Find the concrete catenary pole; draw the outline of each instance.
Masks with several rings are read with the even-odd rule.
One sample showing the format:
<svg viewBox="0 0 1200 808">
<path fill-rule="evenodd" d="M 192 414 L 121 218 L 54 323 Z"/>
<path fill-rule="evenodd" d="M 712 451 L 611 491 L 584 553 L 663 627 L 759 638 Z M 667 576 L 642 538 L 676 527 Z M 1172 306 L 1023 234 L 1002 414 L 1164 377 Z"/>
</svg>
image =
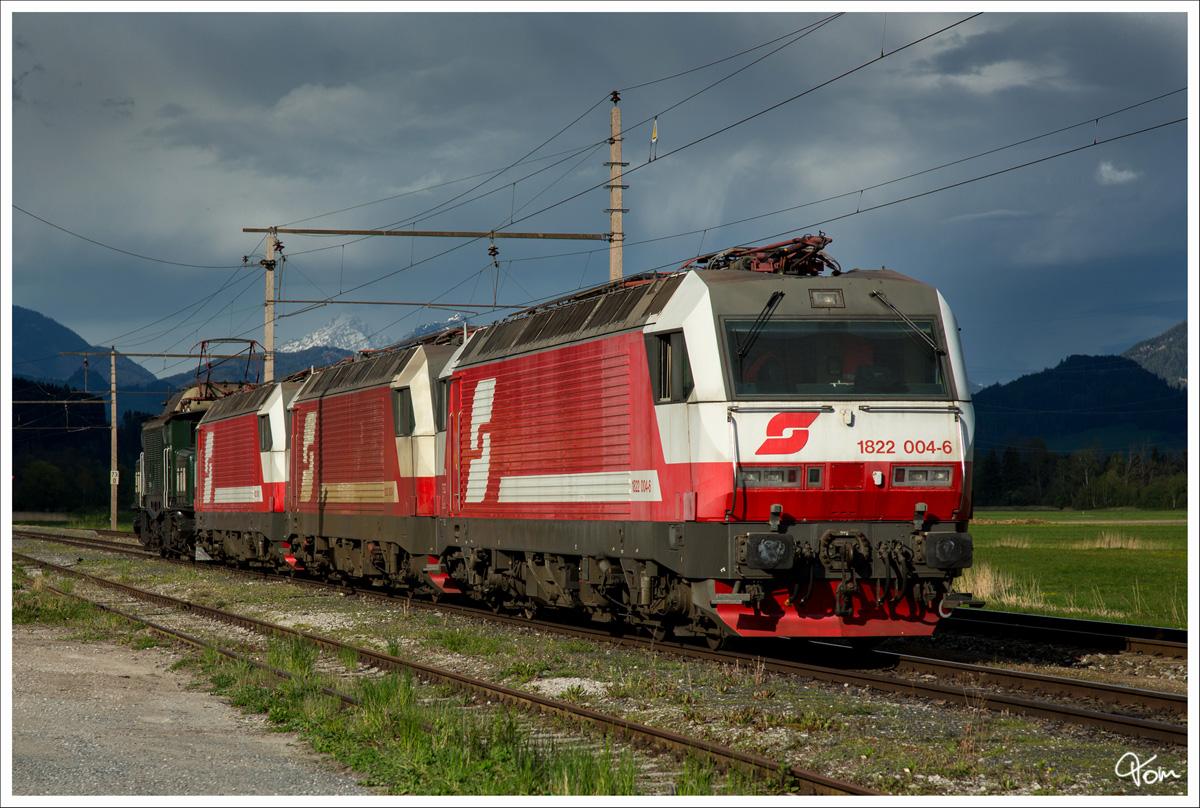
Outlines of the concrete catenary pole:
<svg viewBox="0 0 1200 808">
<path fill-rule="evenodd" d="M 622 190 L 628 186 L 621 184 L 622 168 L 629 164 L 622 161 L 621 111 L 618 105 L 620 99 L 617 91 L 613 91 L 612 96 L 613 106 L 611 111 L 610 132 L 610 161 L 606 163 L 610 168 L 610 182 L 607 186 L 610 190 L 610 228 L 611 232 L 610 253 L 610 281 L 620 280 L 623 276 L 623 261 L 622 248 L 624 237 L 622 215 L 626 210 L 622 208 Z"/>
<path fill-rule="evenodd" d="M 267 234 L 266 245 L 266 258 L 263 263 L 266 270 L 265 296 L 264 343 L 264 381 L 271 381 L 274 377 L 274 307 L 275 303 L 274 280 L 275 256 L 277 239 L 273 229 Z"/>
</svg>

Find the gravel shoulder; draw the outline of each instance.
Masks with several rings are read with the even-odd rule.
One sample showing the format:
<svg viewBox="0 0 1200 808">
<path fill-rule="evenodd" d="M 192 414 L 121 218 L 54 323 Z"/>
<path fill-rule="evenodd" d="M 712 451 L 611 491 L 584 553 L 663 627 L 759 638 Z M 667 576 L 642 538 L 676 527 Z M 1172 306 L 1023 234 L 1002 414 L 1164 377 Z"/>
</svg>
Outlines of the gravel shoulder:
<svg viewBox="0 0 1200 808">
<path fill-rule="evenodd" d="M 263 716 L 247 715 L 194 686 L 190 674 L 171 670 L 179 655 L 163 647 L 137 651 L 113 643 L 72 641 L 69 629 L 13 625 L 11 637 L 11 793 L 12 797 L 103 795 L 166 796 L 231 796 L 286 795 L 371 796 L 379 792 L 362 786 L 336 762 L 313 753 L 291 733 L 270 731 Z"/>
</svg>

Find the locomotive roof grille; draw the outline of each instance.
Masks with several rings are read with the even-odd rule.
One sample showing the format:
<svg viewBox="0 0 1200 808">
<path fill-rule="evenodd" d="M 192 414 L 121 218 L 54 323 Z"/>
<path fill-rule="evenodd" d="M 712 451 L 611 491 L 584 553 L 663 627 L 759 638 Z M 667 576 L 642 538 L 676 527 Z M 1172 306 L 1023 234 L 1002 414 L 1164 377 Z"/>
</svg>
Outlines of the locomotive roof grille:
<svg viewBox="0 0 1200 808">
<path fill-rule="evenodd" d="M 380 355 L 314 372 L 313 380 L 297 398 L 297 401 L 308 400 L 388 383 L 403 367 L 415 352 L 415 346 L 402 351 Z"/>
<path fill-rule="evenodd" d="M 576 304 L 564 306 L 547 312 L 547 316 L 533 318 L 527 333 L 532 342 L 550 339 L 577 332 L 590 317 L 595 308 L 595 301 L 587 300 Z M 538 327 L 534 329 L 535 323 Z"/>
<path fill-rule="evenodd" d="M 256 412 L 268 398 L 274 389 L 274 385 L 263 385 L 247 391 L 235 393 L 217 401 L 209 409 L 204 418 L 205 422 L 223 419 L 251 412 Z"/>
<path fill-rule="evenodd" d="M 606 297 L 600 305 L 593 319 L 592 326 L 602 326 L 625 320 L 649 290 L 649 285 L 645 287 L 634 287 L 622 290 Z"/>
<path fill-rule="evenodd" d="M 681 279 L 679 275 L 664 278 L 655 276 L 639 281 L 631 279 L 622 285 L 613 285 L 600 292 L 563 300 L 547 307 L 518 314 L 509 319 L 483 329 L 469 343 L 459 362 L 465 365 L 590 338 L 642 326 L 652 316 L 660 312 Z"/>
<path fill-rule="evenodd" d="M 529 318 L 519 320 L 512 320 L 500 323 L 490 329 L 483 337 L 493 351 L 504 351 L 512 347 L 518 341 L 530 322 Z M 481 338 L 477 338 L 473 345 L 478 344 Z"/>
</svg>

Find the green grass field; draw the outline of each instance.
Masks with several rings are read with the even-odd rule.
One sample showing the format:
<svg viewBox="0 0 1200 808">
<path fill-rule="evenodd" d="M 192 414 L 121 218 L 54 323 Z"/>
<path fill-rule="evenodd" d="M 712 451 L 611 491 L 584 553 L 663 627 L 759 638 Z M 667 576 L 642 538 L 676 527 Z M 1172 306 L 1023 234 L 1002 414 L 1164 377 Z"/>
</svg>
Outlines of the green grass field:
<svg viewBox="0 0 1200 808">
<path fill-rule="evenodd" d="M 974 564 L 956 583 L 956 588 L 986 600 L 989 609 L 1056 615 L 1116 622 L 1176 627 L 1187 627 L 1188 559 L 1186 512 L 1177 511 L 1141 511 L 1123 509 L 1095 512 L 1069 511 L 978 511 L 970 529 L 975 542 Z"/>
<path fill-rule="evenodd" d="M 1099 524 L 1108 524 L 1125 521 L 1149 522 L 1156 521 L 1187 521 L 1187 510 L 1143 510 L 1131 508 L 1115 508 L 1111 509 L 1085 511 L 1066 509 L 995 510 L 977 509 L 974 513 L 973 519 L 980 522 L 997 521 L 1032 520 L 1063 523 L 1074 523 L 1079 522 Z"/>
</svg>

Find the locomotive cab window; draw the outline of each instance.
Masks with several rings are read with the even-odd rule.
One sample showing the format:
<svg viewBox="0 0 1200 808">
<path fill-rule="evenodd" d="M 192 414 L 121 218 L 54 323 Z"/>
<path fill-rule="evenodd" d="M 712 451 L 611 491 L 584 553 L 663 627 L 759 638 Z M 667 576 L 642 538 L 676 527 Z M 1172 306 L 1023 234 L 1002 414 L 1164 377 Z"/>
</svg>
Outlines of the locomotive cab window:
<svg viewBox="0 0 1200 808">
<path fill-rule="evenodd" d="M 411 436 L 415 431 L 415 416 L 412 404 L 411 389 L 407 388 L 392 389 L 392 400 L 395 437 Z"/>
<path fill-rule="evenodd" d="M 434 390 L 435 427 L 436 431 L 441 432 L 446 431 L 447 427 L 449 411 L 449 379 L 439 379 L 436 384 Z"/>
<path fill-rule="evenodd" d="M 685 402 L 693 389 L 693 379 L 683 333 L 679 331 L 666 334 L 654 334 L 646 336 L 647 356 L 655 403 Z"/>
<path fill-rule="evenodd" d="M 772 320 L 763 325 L 750 319 L 728 319 L 724 322 L 726 353 L 735 397 L 858 396 L 938 398 L 948 396 L 941 358 L 908 322 L 889 320 Z M 915 320 L 915 324 L 929 339 L 935 339 L 934 324 L 929 320 Z"/>
<path fill-rule="evenodd" d="M 273 443 L 269 417 L 268 415 L 258 415 L 258 426 L 260 446 L 260 451 L 265 452 L 271 451 Z"/>
</svg>

